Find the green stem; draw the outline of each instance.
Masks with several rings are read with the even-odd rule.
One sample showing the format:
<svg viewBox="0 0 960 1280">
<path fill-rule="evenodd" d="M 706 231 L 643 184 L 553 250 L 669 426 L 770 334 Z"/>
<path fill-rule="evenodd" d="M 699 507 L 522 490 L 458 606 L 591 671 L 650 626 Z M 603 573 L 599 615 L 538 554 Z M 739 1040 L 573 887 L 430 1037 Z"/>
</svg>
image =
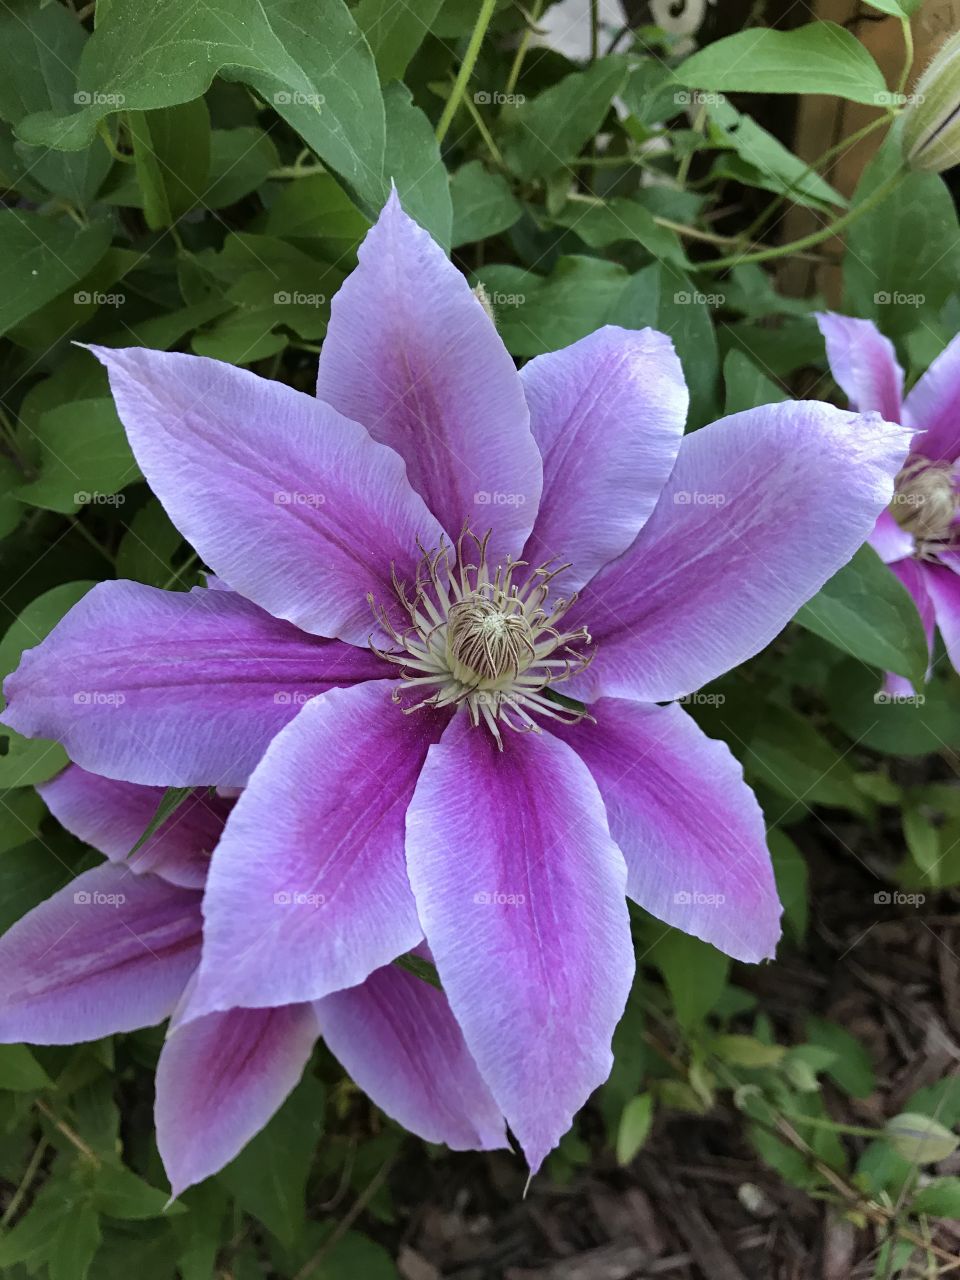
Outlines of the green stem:
<svg viewBox="0 0 960 1280">
<path fill-rule="evenodd" d="M 438 143 L 442 143 L 466 89 L 467 83 L 473 71 L 482 44 L 496 7 L 496 0 L 483 0 L 482 4 L 450 97 L 445 105 L 436 129 L 436 136 Z"/>
<path fill-rule="evenodd" d="M 694 153 L 692 146 L 682 157 L 676 175 L 676 180 L 678 187 L 685 188 Z M 700 106 L 692 126 L 694 132 L 702 134 L 704 129 L 707 114 L 705 106 Z"/>
<path fill-rule="evenodd" d="M 476 127 L 496 164 L 502 169 L 506 167 L 502 154 L 475 104 L 467 95 L 464 99 L 464 104 L 467 108 Z"/>
<path fill-rule="evenodd" d="M 598 58 L 599 54 L 599 37 L 600 29 L 598 0 L 590 0 L 590 58 L 591 62 L 595 62 Z"/>
<path fill-rule="evenodd" d="M 80 520 L 70 514 L 67 518 L 72 527 L 101 555 L 110 563 L 111 567 L 115 567 L 114 558 L 96 539 Z"/>
<path fill-rule="evenodd" d="M 899 169 L 868 197 L 830 225 L 799 239 L 780 246 L 732 256 L 698 264 L 698 270 L 717 270 L 785 257 L 814 246 L 837 235 L 881 203 L 907 176 L 906 169 Z"/>
<path fill-rule="evenodd" d="M 914 61 L 914 47 L 911 22 L 908 17 L 903 17 L 901 21 L 905 50 L 905 62 L 897 86 L 897 95 L 902 94 L 907 82 Z"/>
<path fill-rule="evenodd" d="M 531 11 L 527 25 L 523 32 L 506 81 L 505 90 L 506 95 L 512 94 L 518 81 L 519 77 L 527 52 L 533 31 L 534 24 L 538 21 L 544 0 L 536 0 Z"/>
</svg>

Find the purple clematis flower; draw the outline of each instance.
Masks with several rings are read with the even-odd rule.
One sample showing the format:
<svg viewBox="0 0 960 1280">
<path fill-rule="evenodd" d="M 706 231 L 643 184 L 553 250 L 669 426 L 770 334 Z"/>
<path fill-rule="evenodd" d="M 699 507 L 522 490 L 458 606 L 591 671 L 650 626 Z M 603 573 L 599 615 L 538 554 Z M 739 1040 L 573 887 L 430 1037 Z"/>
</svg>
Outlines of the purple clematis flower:
<svg viewBox="0 0 960 1280">
<path fill-rule="evenodd" d="M 296 1006 L 353 986 L 426 938 L 471 1056 L 535 1171 L 611 1066 L 610 1043 L 635 971 L 625 892 L 657 917 L 749 962 L 774 954 L 781 916 L 760 810 L 727 746 L 705 737 L 675 701 L 762 649 L 863 542 L 889 498 L 907 446 L 901 429 L 816 402 L 787 403 L 737 414 L 683 438 L 687 395 L 678 359 L 664 334 L 608 326 L 517 371 L 484 307 L 442 252 L 392 197 L 359 251 L 359 264 L 334 300 L 314 398 L 232 367 L 190 355 L 97 348 L 141 470 L 179 528 L 227 589 L 174 594 L 120 581 L 96 586 L 8 679 L 6 721 L 25 735 L 57 738 L 84 769 L 143 784 L 244 786 L 213 857 L 204 900 L 203 960 L 183 1021 L 236 1007 Z M 123 692 L 123 699 L 74 699 L 78 690 Z"/>
<path fill-rule="evenodd" d="M 927 633 L 928 649 L 932 654 L 934 630 L 938 626 L 954 669 L 960 671 L 960 415 L 960 335 L 956 336 L 903 399 L 904 375 L 891 342 L 869 321 L 827 312 L 816 317 L 825 341 L 832 374 L 853 407 L 862 411 L 875 410 L 890 422 L 902 422 L 913 434 L 909 455 L 896 480 L 893 500 L 878 520 L 869 542 L 912 596 Z M 914 691 L 907 679 L 888 672 L 885 686 L 890 693 L 908 696 Z"/>
<path fill-rule="evenodd" d="M 84 873 L 25 916 L 0 939 L 0 1042 L 73 1043 L 153 1025 L 172 1014 L 192 982 L 201 950 L 201 893 L 210 859 L 232 802 L 195 791 L 127 863 L 124 859 L 149 822 L 163 793 L 153 788 L 102 778 L 73 765 L 38 789 L 53 813 L 66 828 L 112 860 Z M 477 1071 L 443 993 L 409 972 L 390 964 L 372 973 L 362 984 L 313 1002 L 216 1012 L 185 1023 L 175 1015 L 157 1066 L 155 1111 L 158 1145 L 175 1195 L 225 1166 L 270 1118 L 300 1078 L 320 1034 L 351 1076 L 385 1112 L 422 1138 L 458 1149 L 491 1149 L 507 1146 L 502 1115 Z"/>
</svg>

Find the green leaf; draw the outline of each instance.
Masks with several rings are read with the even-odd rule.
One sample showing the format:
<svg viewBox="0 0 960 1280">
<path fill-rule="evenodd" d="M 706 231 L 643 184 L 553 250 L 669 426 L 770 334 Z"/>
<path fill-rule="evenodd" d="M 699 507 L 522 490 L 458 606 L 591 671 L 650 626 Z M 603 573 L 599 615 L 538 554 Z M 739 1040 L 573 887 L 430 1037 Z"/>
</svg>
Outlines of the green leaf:
<svg viewBox="0 0 960 1280">
<path fill-rule="evenodd" d="M 420 979 L 428 983 L 437 989 L 442 991 L 442 985 L 434 965 L 413 953 L 408 953 L 398 957 L 394 962 L 399 967 L 413 974 Z"/>
<path fill-rule="evenodd" d="M 165 789 L 154 814 L 146 828 L 126 855 L 127 859 L 131 858 L 177 810 L 194 793 L 195 787 L 169 787 Z"/>
<path fill-rule="evenodd" d="M 354 17 L 372 50 L 382 82 L 386 84 L 390 79 L 400 79 L 414 54 L 430 31 L 431 24 L 443 5 L 443 0 L 418 0 L 416 7 L 393 0 L 361 0 L 354 12 Z"/>
<path fill-rule="evenodd" d="M 330 175 L 314 174 L 289 182 L 271 206 L 265 227 L 266 233 L 291 240 L 310 240 L 310 249 L 335 262 L 352 253 L 370 227 L 370 220 L 362 214 Z"/>
<path fill-rule="evenodd" d="M 858 662 L 846 661 L 831 671 L 826 687 L 827 701 L 833 721 L 857 744 L 893 755 L 922 755 L 930 752 L 937 753 L 945 747 L 960 748 L 960 686 L 950 678 L 932 678 L 912 702 L 893 702 L 879 690 L 878 675 Z"/>
<path fill-rule="evenodd" d="M 511 170 L 524 179 L 543 178 L 574 163 L 583 147 L 599 128 L 614 98 L 626 80 L 628 63 L 618 55 L 597 60 L 587 71 L 572 73 L 534 97 L 515 107 L 510 107 L 501 118 L 504 131 L 503 155 Z"/>
<path fill-rule="evenodd" d="M 23 650 L 34 647 L 48 634 L 64 615 L 94 585 L 89 582 L 73 582 L 56 587 L 38 597 L 28 605 L 11 625 L 0 643 L 0 679 L 14 671 L 19 664 Z M 67 763 L 66 753 L 59 744 L 40 739 L 26 739 L 11 729 L 4 727 L 0 731 L 0 788 L 34 785 L 51 777 Z"/>
<path fill-rule="evenodd" d="M 509 351 L 516 356 L 533 356 L 568 345 L 609 321 L 629 278 L 621 265 L 589 257 L 573 256 L 559 259 L 550 276 L 544 277 L 518 267 L 505 265 L 487 267 L 478 271 L 475 278 L 483 284 L 491 301 L 500 334 Z"/>
<path fill-rule="evenodd" d="M 919 1191 L 912 1201 L 910 1208 L 912 1213 L 955 1219 L 960 1219 L 960 1177 L 944 1177 L 933 1181 Z"/>
<path fill-rule="evenodd" d="M 661 971 L 671 996 L 678 1021 L 687 1030 L 698 1027 L 717 1003 L 726 985 L 730 967 L 730 959 L 710 945 L 677 930 L 671 930 L 657 939 L 647 956 Z"/>
<path fill-rule="evenodd" d="M 871 105 L 885 105 L 889 96 L 881 71 L 866 48 L 850 32 L 832 22 L 818 21 L 787 31 L 764 28 L 752 28 L 716 41 L 686 59 L 675 71 L 679 83 L 702 90 L 761 93 L 827 94 Z"/>
<path fill-rule="evenodd" d="M 927 878 L 929 884 L 938 885 L 937 870 L 941 855 L 940 835 L 938 829 L 919 808 L 905 808 L 902 814 L 903 833 L 907 847 L 914 861 Z"/>
<path fill-rule="evenodd" d="M 169 1194 L 152 1186 L 127 1167 L 104 1162 L 97 1168 L 93 1184 L 93 1203 L 99 1212 L 107 1216 L 124 1220 L 139 1220 L 155 1218 L 166 1214 L 186 1212 L 178 1203 L 169 1204 Z"/>
<path fill-rule="evenodd" d="M 725 413 L 730 414 L 785 400 L 786 396 L 778 384 L 770 378 L 740 350 L 733 349 L 726 354 L 723 365 L 723 377 L 726 390 Z"/>
<path fill-rule="evenodd" d="M 26 117 L 17 132 L 28 143 L 74 151 L 90 143 L 98 121 L 118 110 L 147 111 L 193 101 L 208 89 L 215 75 L 247 83 L 260 93 L 321 157 L 359 192 L 372 209 L 380 206 L 386 194 L 383 171 L 385 125 L 382 101 L 374 60 L 344 0 L 212 0 L 199 7 L 180 0 L 173 5 L 145 9 L 137 0 L 112 0 L 85 47 L 78 72 L 78 88 L 87 101 L 73 114 L 45 112 Z"/>
<path fill-rule="evenodd" d="M 553 216 L 553 221 L 572 230 L 590 247 L 599 248 L 626 241 L 636 241 L 655 258 L 689 270 L 690 264 L 675 232 L 658 224 L 652 214 L 636 201 L 621 197 L 615 197 L 601 204 L 580 202 L 571 198 L 559 213 Z"/>
<path fill-rule="evenodd" d="M 20 501 L 68 514 L 87 504 L 121 506 L 124 500 L 117 490 L 141 478 L 112 399 L 77 399 L 49 410 L 40 416 L 35 441 L 39 454 L 38 461 L 39 475 L 13 491 Z"/>
<path fill-rule="evenodd" d="M 794 818 L 815 803 L 831 806 L 841 806 L 861 814 L 866 812 L 865 801 L 855 786 L 852 767 L 806 717 L 788 708 L 769 703 L 762 714 L 747 752 L 744 764 L 753 780 L 763 782 L 794 803 L 789 813 Z"/>
<path fill-rule="evenodd" d="M 5 246 L 0 268 L 0 333 L 5 333 L 58 295 L 75 286 L 105 254 L 109 246 L 112 231 L 108 224 L 100 222 L 79 229 L 74 223 L 20 210 L 4 209 L 0 211 L 0 241 Z"/>
<path fill-rule="evenodd" d="M 935 174 L 908 173 L 888 198 L 856 221 L 846 234 L 846 248 L 843 260 L 844 309 L 853 315 L 871 318 L 890 336 L 898 337 L 925 325 L 934 326 L 937 314 L 954 288 L 960 269 L 960 228 L 952 197 L 942 178 Z M 896 126 L 864 171 L 853 197 L 854 210 L 902 167 L 898 130 Z"/>
<path fill-rule="evenodd" d="M 752 1036 L 737 1034 L 727 1034 L 718 1036 L 712 1041 L 711 1048 L 721 1059 L 734 1065 L 750 1068 L 758 1068 L 775 1066 L 781 1062 L 786 1052 L 782 1045 L 766 1043 Z"/>
<path fill-rule="evenodd" d="M 922 621 L 910 595 L 872 548 L 864 545 L 795 616 L 796 622 L 864 662 L 883 669 L 889 669 L 909 679 L 920 689 L 924 684 L 928 662 L 928 649 Z"/>
<path fill-rule="evenodd" d="M 642 1147 L 647 1138 L 652 1124 L 654 1105 L 653 1095 L 648 1092 L 636 1096 L 624 1107 L 617 1133 L 616 1144 L 616 1155 L 618 1163 L 623 1166 L 631 1162 Z"/>
<path fill-rule="evenodd" d="M 0 45 L 4 52 L 4 74 L 0 82 L 0 118 L 16 126 L 29 114 L 47 111 L 62 113 L 72 111 L 76 84 L 76 68 L 88 35 L 74 13 L 60 4 L 37 5 L 30 0 L 8 0 L 0 9 Z M 98 140 L 84 151 L 68 154 L 17 144 L 15 149 L 31 178 L 53 193 L 60 195 L 81 209 L 91 202 L 113 163 L 107 148 Z"/>
<path fill-rule="evenodd" d="M 778 829 L 770 829 L 767 833 L 767 840 L 773 865 L 778 895 L 784 909 L 784 921 L 797 943 L 803 942 L 806 932 L 808 917 L 808 871 L 806 861 L 793 841 L 783 832 Z"/>
<path fill-rule="evenodd" d="M 887 1121 L 883 1132 L 886 1140 L 902 1158 L 914 1164 L 937 1163 L 951 1156 L 960 1145 L 960 1141 L 954 1133 L 934 1118 L 920 1113 L 903 1113 Z"/>
<path fill-rule="evenodd" d="M 0 1044 L 0 1088 L 20 1092 L 27 1092 L 51 1087 L 53 1082 L 27 1046 L 20 1044 Z"/>
<path fill-rule="evenodd" d="M 86 1280 L 101 1243 L 99 1215 L 89 1203 L 81 1203 L 65 1207 L 53 1236 L 48 1265 L 49 1271 L 49 1280 Z"/>
<path fill-rule="evenodd" d="M 302 1230 L 304 1222 L 304 1197 L 306 1181 L 323 1124 L 324 1091 L 319 1081 L 308 1074 L 301 1082 L 270 1122 L 218 1177 L 242 1207 L 259 1220 L 285 1245 L 290 1246 Z"/>
<path fill-rule="evenodd" d="M 514 196 L 510 185 L 502 175 L 488 171 L 479 160 L 473 160 L 464 165 L 451 176 L 450 187 L 453 209 L 452 244 L 454 248 L 499 234 L 512 226 L 522 214 L 522 206 Z"/>
<path fill-rule="evenodd" d="M 160 588 L 166 587 L 174 576 L 173 559 L 182 545 L 182 536 L 169 519 L 160 503 L 154 499 L 150 501 L 136 513 L 119 545 L 116 561 L 117 575 Z"/>
<path fill-rule="evenodd" d="M 143 205 L 145 220 L 151 229 L 161 229 L 170 225 L 189 209 L 205 202 L 203 198 L 210 166 L 210 122 L 206 103 L 202 97 L 190 102 L 150 112 L 129 111 L 126 118 L 131 134 L 137 177 L 144 196 Z"/>
<path fill-rule="evenodd" d="M 825 1069 L 840 1088 L 853 1097 L 866 1098 L 872 1093 L 876 1085 L 874 1069 L 869 1055 L 861 1043 L 845 1029 L 827 1020 L 812 1017 L 807 1020 L 806 1035 L 810 1043 L 831 1051 L 835 1056 L 833 1060 Z"/>
<path fill-rule="evenodd" d="M 426 115 L 413 103 L 410 91 L 405 85 L 394 82 L 385 89 L 383 97 L 386 116 L 386 140 L 384 164 L 385 189 L 394 182 L 406 212 L 430 232 L 434 239 L 445 248 L 450 248 L 453 213 L 449 180 L 434 131 Z"/>
</svg>

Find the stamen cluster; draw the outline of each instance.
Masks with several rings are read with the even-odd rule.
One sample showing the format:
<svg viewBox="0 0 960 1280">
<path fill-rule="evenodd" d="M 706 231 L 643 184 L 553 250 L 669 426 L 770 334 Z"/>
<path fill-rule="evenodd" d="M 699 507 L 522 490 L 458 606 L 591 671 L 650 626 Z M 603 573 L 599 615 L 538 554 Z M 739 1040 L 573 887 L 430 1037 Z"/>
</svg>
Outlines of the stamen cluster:
<svg viewBox="0 0 960 1280">
<path fill-rule="evenodd" d="M 490 531 L 481 538 L 465 528 L 454 549 L 442 543 L 438 549 L 422 552 L 411 594 L 393 572 L 394 593 L 411 622 L 409 628 L 397 630 L 385 609 L 370 599 L 376 619 L 396 647 L 388 652 L 371 645 L 378 655 L 401 668 L 401 681 L 392 696 L 401 703 L 410 689 L 425 692 L 428 696 L 403 708 L 406 714 L 423 707 L 465 706 L 475 726 L 486 725 L 502 748 L 501 726 L 520 732 L 542 732 L 533 714 L 574 724 L 586 714 L 549 696 L 551 687 L 583 671 L 592 659 L 572 646 L 591 643 L 585 627 L 565 633 L 557 625 L 577 598 L 576 593 L 547 605 L 552 581 L 570 565 L 553 566 L 552 560 L 530 571 L 526 562 L 510 559 L 493 567 L 486 560 Z M 523 569 L 528 571 L 522 582 L 515 581 Z"/>
</svg>

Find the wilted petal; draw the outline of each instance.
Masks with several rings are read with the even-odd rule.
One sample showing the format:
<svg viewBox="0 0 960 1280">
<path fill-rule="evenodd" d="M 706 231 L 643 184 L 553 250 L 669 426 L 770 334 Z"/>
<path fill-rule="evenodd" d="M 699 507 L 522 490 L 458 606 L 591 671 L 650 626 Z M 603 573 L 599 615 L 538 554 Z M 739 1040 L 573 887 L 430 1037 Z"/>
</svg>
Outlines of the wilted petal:
<svg viewBox="0 0 960 1280">
<path fill-rule="evenodd" d="M 243 785 L 272 737 L 310 698 L 330 687 L 383 675 L 389 668 L 368 650 L 307 635 L 229 591 L 196 589 L 186 594 L 163 591 L 137 583 L 110 581 L 94 586 L 37 648 L 25 651 L 19 669 L 4 682 L 8 702 L 2 720 L 27 736 L 61 740 L 72 759 L 90 771 L 148 785 Z"/>
<path fill-rule="evenodd" d="M 213 571 L 235 589 L 273 614 L 310 632 L 365 645 L 373 627 L 367 593 L 387 604 L 392 598 L 390 574 L 393 561 L 401 578 L 411 578 L 417 557 L 416 539 L 434 545 L 440 528 L 405 479 L 403 459 L 318 399 L 219 361 L 179 353 L 93 347 L 93 351 L 108 369 L 112 393 L 141 471 L 179 529 Z"/>
<path fill-rule="evenodd" d="M 410 482 L 453 539 L 468 521 L 477 533 L 493 528 L 492 556 L 519 555 L 536 517 L 542 482 L 541 464 L 517 371 L 494 325 L 464 279 L 426 232 L 406 215 L 394 192 L 359 250 L 359 264 L 332 301 L 331 318 L 319 361 L 317 397 L 366 427 L 372 436 L 395 449 L 405 459 Z"/>
<path fill-rule="evenodd" d="M 439 735 L 444 719 L 424 711 L 408 717 L 390 701 L 391 683 L 374 681 L 348 690 L 335 690 L 313 701 L 276 737 L 235 806 L 213 858 L 204 902 L 205 940 L 200 978 L 190 1015 L 236 1006 L 273 1006 L 317 998 L 363 981 L 369 973 L 415 946 L 422 936 L 404 865 L 404 815 L 427 749 Z"/>
<path fill-rule="evenodd" d="M 553 558 L 573 565 L 560 579 L 564 592 L 576 590 L 605 564 L 627 550 L 653 509 L 674 464 L 683 430 L 689 398 L 679 361 L 669 337 L 652 329 L 632 330 L 606 326 L 566 348 L 534 358 L 525 365 L 521 376 L 530 412 L 532 430 L 543 457 L 544 489 L 538 519 L 523 555 L 534 566 Z"/>
<path fill-rule="evenodd" d="M 651 914 L 741 960 L 754 962 L 773 955 L 780 932 L 780 907 L 765 836 L 765 824 L 755 796 L 743 781 L 743 771 L 725 743 L 707 737 L 680 706 L 659 707 L 618 699 L 601 699 L 590 706 L 596 723 L 584 722 L 558 731 L 588 766 L 604 799 L 611 833 L 626 858 L 628 895 Z"/>
<path fill-rule="evenodd" d="M 914 450 L 924 457 L 934 460 L 956 461 L 960 453 L 960 335 L 957 335 L 933 362 L 907 395 L 904 405 L 903 421 L 916 431 L 922 433 L 914 442 Z"/>
<path fill-rule="evenodd" d="M 72 764 L 53 779 L 36 787 L 50 810 L 67 830 L 111 859 L 137 872 L 152 872 L 182 887 L 203 889 L 211 855 L 233 803 L 202 788 L 187 797 L 131 858 L 130 852 L 151 823 L 166 790 L 123 782 L 92 774 Z"/>
<path fill-rule="evenodd" d="M 588 1097 L 611 1071 L 611 1035 L 622 1013 L 634 971 L 634 956 L 624 895 L 626 874 L 622 855 L 610 836 L 602 800 L 590 773 L 570 747 L 550 735 L 506 733 L 501 754 L 489 733 L 474 728 L 462 714 L 451 723 L 439 745 L 431 748 L 409 810 L 407 826 L 408 867 L 421 920 L 446 993 L 472 1055 L 535 1172 Z"/>
<path fill-rule="evenodd" d="M 754 655 L 780 631 L 798 610 L 863 544 L 892 494 L 893 481 L 906 453 L 907 434 L 871 415 L 859 417 L 818 402 L 784 402 L 733 415 L 684 437 L 674 470 L 655 510 L 632 547 L 589 582 L 563 624 L 568 630 L 586 624 L 598 646 L 594 663 L 568 688 L 574 697 L 623 696 L 647 702 L 668 701 L 691 692 Z"/>
<path fill-rule="evenodd" d="M 155 1115 L 158 1147 L 175 1196 L 223 1168 L 263 1128 L 299 1081 L 317 1039 L 317 1020 L 311 1004 L 268 1009 L 237 1009 L 207 1016 L 171 1029 L 157 1064 Z"/>
<path fill-rule="evenodd" d="M 467 1049 L 463 1035 L 442 992 L 394 964 L 376 970 L 362 985 L 334 993 L 315 1004 L 324 1040 L 352 1078 L 386 1114 L 428 1142 L 442 1142 L 455 1150 L 502 1148 L 507 1145 L 502 1116 Z"/>
<path fill-rule="evenodd" d="M 876 411 L 889 422 L 900 422 L 903 374 L 892 343 L 869 320 L 853 318 L 834 313 L 817 313 L 816 320 L 826 343 L 828 360 L 834 379 L 846 395 L 851 409 L 861 412 Z"/>
<path fill-rule="evenodd" d="M 0 940 L 0 1043 L 71 1044 L 152 1025 L 163 1020 L 173 1010 L 199 958 L 202 925 L 199 893 L 173 886 L 159 877 L 136 874 L 108 863 L 80 875 L 12 926 Z"/>
</svg>

